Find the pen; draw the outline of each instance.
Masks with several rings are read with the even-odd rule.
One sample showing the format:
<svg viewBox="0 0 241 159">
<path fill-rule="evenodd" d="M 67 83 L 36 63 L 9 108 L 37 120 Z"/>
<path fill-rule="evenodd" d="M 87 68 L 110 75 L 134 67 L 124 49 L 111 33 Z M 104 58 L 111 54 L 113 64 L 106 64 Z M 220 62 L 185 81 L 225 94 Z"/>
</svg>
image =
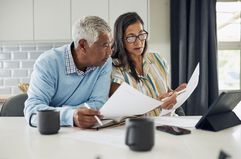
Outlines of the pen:
<svg viewBox="0 0 241 159">
<path fill-rule="evenodd" d="M 187 88 L 185 88 L 181 90 L 176 93 L 178 95 L 179 95 L 187 90 L 185 89 Z"/>
<path fill-rule="evenodd" d="M 103 124 L 99 118 L 95 115 L 96 116 L 94 116 L 98 123 L 102 126 Z M 86 103 L 84 103 L 84 106 L 89 109 L 91 109 L 89 105 Z"/>
<path fill-rule="evenodd" d="M 181 90 L 176 92 L 177 96 L 181 94 L 186 91 L 186 88 L 185 88 Z M 164 98 L 160 101 L 164 102 L 167 98 L 168 100 L 169 96 Z"/>
</svg>

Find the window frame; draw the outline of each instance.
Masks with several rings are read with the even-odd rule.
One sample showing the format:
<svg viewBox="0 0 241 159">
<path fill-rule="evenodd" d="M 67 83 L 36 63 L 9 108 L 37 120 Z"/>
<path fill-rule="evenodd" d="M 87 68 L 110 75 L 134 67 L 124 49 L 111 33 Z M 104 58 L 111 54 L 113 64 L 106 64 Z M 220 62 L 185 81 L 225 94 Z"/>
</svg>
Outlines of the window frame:
<svg viewBox="0 0 241 159">
<path fill-rule="evenodd" d="M 236 42 L 238 41 L 229 42 L 231 41 L 226 42 L 224 41 L 219 42 L 217 38 L 218 49 L 217 56 L 218 56 L 219 49 L 220 50 L 239 50 L 240 54 L 240 69 L 239 76 L 240 74 L 239 79 L 239 90 L 241 90 L 241 31 L 240 34 L 240 41 Z M 241 0 L 217 0 L 217 4 L 219 2 L 241 2 Z M 219 92 L 226 91 L 228 90 L 223 90 L 219 89 Z M 241 19 L 240 21 L 240 30 L 241 28 Z M 241 12 L 241 9 L 240 7 L 240 11 Z M 240 15 L 241 15 L 241 13 L 240 12 Z M 218 33 L 218 30 L 217 31 Z M 218 63 L 217 64 L 218 66 Z"/>
</svg>

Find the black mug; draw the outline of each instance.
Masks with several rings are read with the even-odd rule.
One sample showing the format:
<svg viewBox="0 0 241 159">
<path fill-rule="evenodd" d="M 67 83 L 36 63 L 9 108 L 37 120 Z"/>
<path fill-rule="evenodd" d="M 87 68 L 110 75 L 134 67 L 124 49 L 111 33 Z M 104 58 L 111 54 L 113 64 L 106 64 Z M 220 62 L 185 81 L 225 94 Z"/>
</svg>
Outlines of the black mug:
<svg viewBox="0 0 241 159">
<path fill-rule="evenodd" d="M 29 119 L 29 123 L 31 127 L 38 127 L 39 132 L 42 134 L 54 134 L 58 133 L 58 132 L 60 128 L 60 112 L 55 110 L 49 109 L 45 109 L 47 110 L 38 110 L 37 113 L 33 113 L 31 115 Z M 34 114 L 35 115 L 37 114 L 37 119 L 38 123 L 37 126 L 36 126 L 31 123 L 31 120 Z"/>
<path fill-rule="evenodd" d="M 154 135 L 155 137 L 154 130 L 154 124 L 153 120 L 146 118 L 134 118 L 130 119 L 127 119 L 126 126 L 126 136 L 125 141 L 126 145 L 128 145 L 131 150 L 138 151 L 147 151 L 151 150 L 154 145 Z"/>
</svg>

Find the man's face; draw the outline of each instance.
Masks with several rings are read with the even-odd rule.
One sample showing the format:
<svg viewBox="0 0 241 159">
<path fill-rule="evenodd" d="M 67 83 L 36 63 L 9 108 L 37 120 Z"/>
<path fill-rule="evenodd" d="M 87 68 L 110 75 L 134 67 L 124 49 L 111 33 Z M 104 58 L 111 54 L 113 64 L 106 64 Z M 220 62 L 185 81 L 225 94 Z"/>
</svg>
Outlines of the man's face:
<svg viewBox="0 0 241 159">
<path fill-rule="evenodd" d="M 111 48 L 111 44 L 112 40 L 111 35 L 110 33 L 104 33 L 100 35 L 97 41 L 93 43 L 89 48 L 89 45 L 86 49 L 87 59 L 89 61 L 89 65 L 92 66 L 100 66 L 104 64 L 110 56 L 112 52 Z"/>
</svg>

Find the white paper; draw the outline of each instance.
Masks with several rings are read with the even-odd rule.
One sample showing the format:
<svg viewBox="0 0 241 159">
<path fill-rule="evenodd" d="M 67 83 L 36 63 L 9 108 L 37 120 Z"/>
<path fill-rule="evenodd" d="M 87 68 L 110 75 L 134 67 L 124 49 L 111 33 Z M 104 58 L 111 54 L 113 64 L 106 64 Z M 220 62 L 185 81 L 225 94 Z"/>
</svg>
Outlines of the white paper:
<svg viewBox="0 0 241 159">
<path fill-rule="evenodd" d="M 103 144 L 120 148 L 128 148 L 125 144 L 125 133 L 126 129 L 122 127 L 118 128 L 110 129 L 102 129 L 99 131 L 87 129 L 76 131 L 78 132 L 73 132 L 67 133 L 62 135 L 62 137 L 70 138 L 76 140 L 84 141 L 89 142 L 100 144 Z M 187 128 L 194 128 L 197 122 L 200 120 L 201 116 L 194 116 L 174 117 L 168 117 L 164 116 L 166 117 L 153 117 L 153 118 L 155 122 L 155 126 L 162 125 L 166 125 L 177 126 Z"/>
<path fill-rule="evenodd" d="M 241 100 L 236 107 L 235 105 L 235 108 L 232 110 L 241 121 Z"/>
<path fill-rule="evenodd" d="M 163 104 L 163 102 L 155 99 L 143 94 L 134 88 L 127 84 L 124 81 L 116 91 L 103 106 L 102 108 L 101 106 L 100 113 L 106 118 L 118 118 L 126 116 L 141 115 L 146 113 L 154 109 Z M 199 65 L 198 63 L 194 71 L 194 72 L 189 81 L 186 88 L 186 91 L 181 94 L 177 96 L 177 102 L 174 106 L 173 109 L 167 110 L 162 109 L 161 114 L 161 116 L 169 113 L 181 106 L 192 93 L 195 89 L 198 83 L 199 79 Z"/>
<path fill-rule="evenodd" d="M 166 125 L 182 127 L 187 128 L 195 128 L 195 126 L 199 120 L 200 120 L 201 116 L 183 116 L 173 117 L 167 116 L 164 116 L 160 117 L 154 117 L 155 125 L 157 126 L 162 125 Z"/>
<path fill-rule="evenodd" d="M 117 118 L 121 117 L 126 116 L 140 115 L 149 112 L 164 103 L 160 101 L 152 98 L 143 94 L 129 85 L 124 82 L 123 82 L 113 95 L 109 99 L 103 106 L 100 110 L 100 113 L 106 118 Z"/>
<path fill-rule="evenodd" d="M 77 140 L 85 141 L 94 143 L 105 144 L 110 146 L 114 146 L 120 148 L 127 148 L 127 146 L 125 146 L 125 129 L 102 129 L 101 131 L 91 130 L 86 129 L 84 130 L 80 130 L 80 131 L 67 134 L 61 135 L 64 137 L 71 138 Z"/>
<path fill-rule="evenodd" d="M 195 89 L 197 87 L 199 80 L 199 71 L 200 73 L 199 63 L 198 63 L 188 83 L 186 89 L 186 91 L 177 96 L 176 101 L 177 99 L 177 103 L 173 106 L 173 108 L 168 110 L 166 109 L 162 109 L 160 116 L 163 116 L 170 113 L 182 105 L 189 97 Z"/>
</svg>

